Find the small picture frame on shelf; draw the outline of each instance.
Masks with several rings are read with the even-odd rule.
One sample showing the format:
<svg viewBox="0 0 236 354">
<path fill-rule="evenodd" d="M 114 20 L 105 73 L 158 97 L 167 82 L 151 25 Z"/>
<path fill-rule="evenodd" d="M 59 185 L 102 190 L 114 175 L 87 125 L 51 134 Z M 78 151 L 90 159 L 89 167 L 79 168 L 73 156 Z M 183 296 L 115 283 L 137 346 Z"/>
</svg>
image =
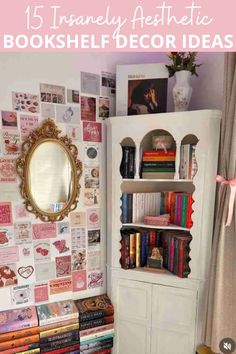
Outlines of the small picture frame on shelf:
<svg viewBox="0 0 236 354">
<path fill-rule="evenodd" d="M 162 113 L 166 112 L 167 106 L 167 98 L 168 72 L 164 64 L 160 63 L 155 64 L 146 64 L 124 65 L 117 65 L 117 87 L 116 110 L 116 116 L 129 115 L 135 115 L 157 113 Z"/>
</svg>

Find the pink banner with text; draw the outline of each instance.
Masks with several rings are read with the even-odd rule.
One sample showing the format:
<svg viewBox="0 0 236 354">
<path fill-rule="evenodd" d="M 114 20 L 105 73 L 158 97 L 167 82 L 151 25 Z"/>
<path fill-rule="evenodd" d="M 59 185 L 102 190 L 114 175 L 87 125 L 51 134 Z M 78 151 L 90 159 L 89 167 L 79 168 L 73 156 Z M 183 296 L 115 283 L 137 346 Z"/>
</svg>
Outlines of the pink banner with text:
<svg viewBox="0 0 236 354">
<path fill-rule="evenodd" d="M 151 0 L 145 1 L 131 0 L 125 1 L 109 0 L 98 0 L 94 1 L 70 0 L 65 1 L 59 0 L 9 0 L 4 2 L 0 11 L 0 51 L 7 51 L 150 51 L 170 51 L 174 50 L 193 51 L 235 51 L 236 47 L 235 38 L 236 34 L 235 17 L 236 4 L 235 0 L 220 1 L 204 0 Z"/>
</svg>

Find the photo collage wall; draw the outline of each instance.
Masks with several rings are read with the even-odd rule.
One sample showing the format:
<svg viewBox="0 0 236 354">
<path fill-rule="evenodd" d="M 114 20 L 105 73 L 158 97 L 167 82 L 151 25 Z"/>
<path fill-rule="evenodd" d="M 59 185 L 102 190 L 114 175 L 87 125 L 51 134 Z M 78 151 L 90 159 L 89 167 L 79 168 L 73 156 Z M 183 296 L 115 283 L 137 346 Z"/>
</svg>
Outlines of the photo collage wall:
<svg viewBox="0 0 236 354">
<path fill-rule="evenodd" d="M 30 304 L 53 301 L 53 295 L 62 296 L 71 294 L 74 299 L 78 293 L 95 289 L 102 289 L 104 281 L 105 262 L 102 262 L 102 246 L 105 237 L 102 233 L 101 192 L 101 175 L 105 173 L 101 168 L 101 157 L 103 138 L 103 120 L 111 115 L 110 98 L 115 95 L 115 74 L 104 72 L 99 75 L 85 72 L 81 72 L 81 87 L 73 88 L 47 83 L 39 83 L 39 93 L 27 93 L 19 91 L 12 93 L 12 107 L 0 110 L 0 185 L 4 191 L 14 184 L 19 187 L 19 179 L 16 173 L 16 160 L 19 155 L 22 143 L 34 129 L 38 127 L 47 118 L 53 118 L 64 136 L 66 133 L 79 150 L 78 158 L 83 162 L 83 174 L 80 180 L 81 189 L 77 209 L 69 214 L 63 221 L 54 223 L 44 223 L 26 210 L 22 200 L 0 202 L 0 296 L 4 296 L 6 288 L 10 294 L 11 306 L 15 307 Z"/>
</svg>

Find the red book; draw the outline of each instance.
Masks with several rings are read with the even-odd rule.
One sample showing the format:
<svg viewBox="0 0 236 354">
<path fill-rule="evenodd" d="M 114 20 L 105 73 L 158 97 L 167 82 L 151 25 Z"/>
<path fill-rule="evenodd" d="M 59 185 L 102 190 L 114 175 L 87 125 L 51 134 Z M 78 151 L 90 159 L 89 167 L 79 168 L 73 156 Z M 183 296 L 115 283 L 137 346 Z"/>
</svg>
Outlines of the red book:
<svg viewBox="0 0 236 354">
<path fill-rule="evenodd" d="M 157 246 L 156 245 L 156 230 L 152 229 L 150 229 L 149 232 L 149 245 L 153 247 Z"/>
<path fill-rule="evenodd" d="M 179 237 L 178 240 L 179 245 L 178 250 L 178 276 L 182 278 L 186 278 L 190 272 L 189 264 L 188 264 L 190 260 L 189 253 L 190 250 L 189 246 L 189 242 L 190 243 L 192 238 L 188 236 L 184 236 L 186 237 Z"/>
<path fill-rule="evenodd" d="M 170 203 L 170 223 L 173 224 L 174 224 L 175 214 L 175 208 L 176 196 L 175 192 L 171 192 Z"/>
<path fill-rule="evenodd" d="M 155 150 L 156 151 L 145 151 L 143 152 L 143 156 L 174 156 L 176 155 L 176 151 L 174 150 L 170 150 L 166 151 L 160 150 L 159 151 Z"/>
<path fill-rule="evenodd" d="M 192 219 L 191 215 L 192 216 L 193 211 L 192 209 L 193 199 L 191 194 L 189 194 L 188 197 L 187 201 L 187 205 L 186 222 L 186 227 L 190 229 L 192 226 L 193 224 Z"/>
</svg>

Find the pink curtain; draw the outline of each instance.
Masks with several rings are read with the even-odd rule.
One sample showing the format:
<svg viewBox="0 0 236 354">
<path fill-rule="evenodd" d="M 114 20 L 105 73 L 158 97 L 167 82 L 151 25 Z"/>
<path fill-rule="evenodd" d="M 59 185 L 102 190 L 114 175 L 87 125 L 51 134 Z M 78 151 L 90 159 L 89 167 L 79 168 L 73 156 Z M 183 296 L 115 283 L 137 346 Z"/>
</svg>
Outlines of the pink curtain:
<svg viewBox="0 0 236 354">
<path fill-rule="evenodd" d="M 221 353 L 219 346 L 220 341 L 225 338 L 232 338 L 236 343 L 236 223 L 235 200 L 233 204 L 233 214 L 230 226 L 225 226 L 228 214 L 229 204 L 231 189 L 229 184 L 221 184 L 218 189 L 212 254 L 210 278 L 210 287 L 209 291 L 206 333 L 205 343 L 216 353 Z M 221 143 L 219 161 L 219 174 L 228 181 L 232 180 L 236 178 L 236 53 L 227 53 L 225 56 L 224 98 L 224 104 L 221 135 Z"/>
</svg>

